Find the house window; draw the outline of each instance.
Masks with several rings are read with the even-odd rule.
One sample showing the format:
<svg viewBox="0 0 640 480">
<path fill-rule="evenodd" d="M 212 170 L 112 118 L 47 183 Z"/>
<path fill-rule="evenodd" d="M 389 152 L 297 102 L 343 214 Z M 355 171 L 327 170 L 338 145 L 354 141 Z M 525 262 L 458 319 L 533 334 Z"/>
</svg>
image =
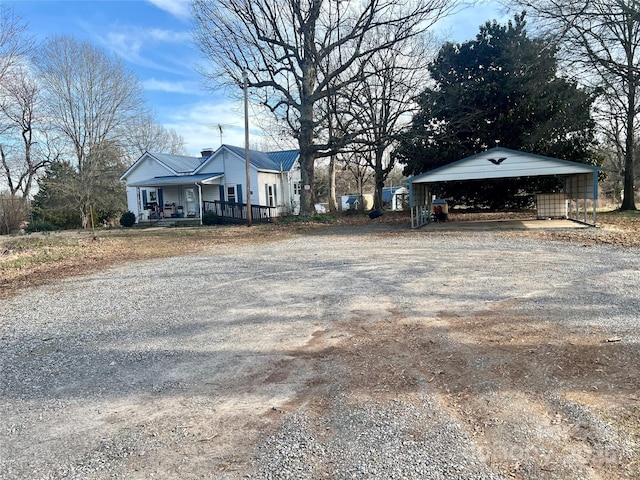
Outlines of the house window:
<svg viewBox="0 0 640 480">
<path fill-rule="evenodd" d="M 231 186 L 227 187 L 227 201 L 231 203 L 235 203 L 236 201 L 236 193 L 235 186 Z"/>
<path fill-rule="evenodd" d="M 294 195 L 300 195 L 301 191 L 301 181 L 297 181 L 299 182 L 294 182 L 293 186 L 294 190 Z"/>
</svg>

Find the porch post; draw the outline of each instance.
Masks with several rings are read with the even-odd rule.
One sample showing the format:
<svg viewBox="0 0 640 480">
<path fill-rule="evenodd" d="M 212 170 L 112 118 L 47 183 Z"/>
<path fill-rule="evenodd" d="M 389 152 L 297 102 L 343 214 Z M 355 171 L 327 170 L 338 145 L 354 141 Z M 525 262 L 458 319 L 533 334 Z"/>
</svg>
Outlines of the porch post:
<svg viewBox="0 0 640 480">
<path fill-rule="evenodd" d="M 203 210 L 204 206 L 202 200 L 202 188 L 201 184 L 197 183 L 196 182 L 196 186 L 198 187 L 198 199 L 199 223 L 202 227 L 203 223 L 203 219 L 202 221 L 203 215 Z"/>
<path fill-rule="evenodd" d="M 142 219 L 142 213 L 141 196 L 140 187 L 136 187 L 136 195 L 137 211 L 136 218 L 137 216 L 137 220 L 139 223 Z"/>
</svg>

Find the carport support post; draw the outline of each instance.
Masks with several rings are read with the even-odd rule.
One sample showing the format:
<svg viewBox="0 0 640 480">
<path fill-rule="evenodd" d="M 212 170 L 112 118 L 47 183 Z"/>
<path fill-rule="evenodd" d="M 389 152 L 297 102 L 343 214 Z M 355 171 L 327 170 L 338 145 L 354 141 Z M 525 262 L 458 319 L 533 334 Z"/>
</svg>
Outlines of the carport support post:
<svg viewBox="0 0 640 480">
<path fill-rule="evenodd" d="M 414 219 L 414 213 L 413 206 L 415 202 L 414 203 L 413 192 L 413 183 L 409 183 L 409 204 L 411 215 L 411 228 L 415 228 Z"/>
<path fill-rule="evenodd" d="M 593 199 L 594 203 L 593 208 L 593 226 L 595 227 L 597 223 L 597 212 L 598 190 L 598 172 L 594 172 L 593 175 Z"/>
<path fill-rule="evenodd" d="M 427 222 L 428 224 L 431 220 L 432 204 L 432 196 L 431 191 L 429 187 L 427 187 L 426 190 L 426 196 Z"/>
</svg>

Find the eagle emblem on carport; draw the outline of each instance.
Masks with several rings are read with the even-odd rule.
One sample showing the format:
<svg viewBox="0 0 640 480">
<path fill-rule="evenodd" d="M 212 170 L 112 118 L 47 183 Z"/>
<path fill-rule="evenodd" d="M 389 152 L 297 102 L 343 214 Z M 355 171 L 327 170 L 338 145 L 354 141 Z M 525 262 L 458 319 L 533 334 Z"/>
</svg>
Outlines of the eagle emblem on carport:
<svg viewBox="0 0 640 480">
<path fill-rule="evenodd" d="M 500 165 L 503 161 L 507 159 L 507 157 L 501 157 L 499 158 L 488 158 L 487 160 L 492 163 L 496 165 Z"/>
</svg>

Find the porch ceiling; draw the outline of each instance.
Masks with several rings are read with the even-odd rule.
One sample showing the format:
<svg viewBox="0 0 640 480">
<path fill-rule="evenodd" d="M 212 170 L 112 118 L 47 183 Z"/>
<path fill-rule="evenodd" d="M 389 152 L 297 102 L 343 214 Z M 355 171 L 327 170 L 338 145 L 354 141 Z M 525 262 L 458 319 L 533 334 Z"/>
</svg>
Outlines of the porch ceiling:
<svg viewBox="0 0 640 480">
<path fill-rule="evenodd" d="M 165 176 L 155 177 L 140 181 L 128 183 L 127 186 L 134 187 L 146 187 L 169 186 L 183 185 L 202 184 L 215 184 L 218 179 L 224 177 L 224 173 L 211 173 L 209 174 L 188 175 L 178 176 Z"/>
</svg>

